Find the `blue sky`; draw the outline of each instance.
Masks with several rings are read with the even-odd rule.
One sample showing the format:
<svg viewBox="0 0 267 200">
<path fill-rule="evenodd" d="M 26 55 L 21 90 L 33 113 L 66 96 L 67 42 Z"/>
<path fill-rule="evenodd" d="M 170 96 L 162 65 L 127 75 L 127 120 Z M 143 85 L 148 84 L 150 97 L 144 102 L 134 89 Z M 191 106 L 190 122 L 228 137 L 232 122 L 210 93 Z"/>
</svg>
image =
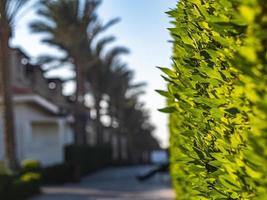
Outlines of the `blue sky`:
<svg viewBox="0 0 267 200">
<path fill-rule="evenodd" d="M 167 30 L 171 25 L 169 24 L 170 18 L 164 13 L 175 6 L 176 2 L 175 0 L 103 0 L 103 2 L 99 9 L 100 18 L 105 22 L 112 18 L 117 17 L 121 17 L 121 22 L 110 29 L 105 35 L 115 35 L 117 40 L 113 45 L 122 45 L 129 48 L 132 54 L 123 57 L 123 60 L 127 62 L 130 68 L 134 70 L 135 72 L 136 81 L 143 81 L 147 82 L 146 93 L 141 99 L 146 103 L 146 107 L 150 110 L 152 123 L 156 126 L 155 136 L 160 139 L 163 146 L 168 146 L 167 116 L 157 111 L 158 108 L 164 107 L 165 103 L 164 99 L 153 90 L 158 89 L 164 89 L 165 85 L 164 81 L 160 77 L 160 73 L 156 66 L 163 66 L 167 67 L 171 65 L 170 56 L 171 58 L 171 44 L 167 41 L 171 39 Z M 32 11 L 22 18 L 17 26 L 17 30 L 12 44 L 18 46 L 23 46 L 24 50 L 32 56 L 34 57 L 44 53 L 57 53 L 57 50 L 48 47 L 40 43 L 40 35 L 30 34 L 27 25 L 29 21 L 36 17 Z M 50 75 L 64 74 L 64 76 L 70 76 L 73 74 L 67 69 L 56 71 Z M 69 91 L 73 89 L 73 84 L 67 84 L 65 90 Z"/>
</svg>

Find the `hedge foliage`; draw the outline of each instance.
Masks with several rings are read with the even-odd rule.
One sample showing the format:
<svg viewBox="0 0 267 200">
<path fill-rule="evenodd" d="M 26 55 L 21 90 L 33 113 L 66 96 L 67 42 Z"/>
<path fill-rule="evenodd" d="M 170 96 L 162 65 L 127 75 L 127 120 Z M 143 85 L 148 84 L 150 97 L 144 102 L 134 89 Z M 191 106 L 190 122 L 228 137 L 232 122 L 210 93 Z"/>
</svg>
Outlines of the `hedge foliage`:
<svg viewBox="0 0 267 200">
<path fill-rule="evenodd" d="M 10 172 L 6 169 L 4 165 L 2 165 L 2 169 L 0 169 L 0 199 L 7 200 L 22 200 L 27 199 L 39 193 L 40 193 L 41 177 L 40 171 L 36 171 L 36 165 L 40 166 L 39 162 L 35 161 L 26 161 L 22 166 L 22 170 L 20 174 L 15 175 Z M 34 166 L 34 168 L 29 168 L 29 166 Z M 30 170 L 33 169 L 33 171 Z"/>
<path fill-rule="evenodd" d="M 168 99 L 168 107 L 160 110 L 170 114 L 171 150 L 171 169 L 175 188 L 177 192 L 177 199 L 191 200 L 206 199 L 210 200 L 217 199 L 246 199 L 267 200 L 267 194 L 267 49 L 267 7 L 266 0 L 180 0 L 176 8 L 168 13 L 172 18 L 174 27 L 171 31 L 174 45 L 173 69 L 161 68 L 164 73 L 164 78 L 168 83 L 168 91 L 158 91 Z"/>
<path fill-rule="evenodd" d="M 93 172 L 97 170 L 108 166 L 112 164 L 112 159 L 111 150 L 109 147 L 103 146 L 95 146 L 97 147 L 85 146 L 69 145 L 65 147 L 65 159 L 67 163 L 74 167 L 78 165 L 81 167 L 81 175 L 86 175 Z"/>
</svg>

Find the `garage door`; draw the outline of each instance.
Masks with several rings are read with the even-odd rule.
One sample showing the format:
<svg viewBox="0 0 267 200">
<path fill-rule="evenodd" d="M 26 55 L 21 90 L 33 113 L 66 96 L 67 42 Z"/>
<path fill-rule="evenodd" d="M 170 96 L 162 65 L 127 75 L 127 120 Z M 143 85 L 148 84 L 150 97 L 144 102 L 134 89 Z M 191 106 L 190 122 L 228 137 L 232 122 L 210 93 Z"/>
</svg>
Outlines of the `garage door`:
<svg viewBox="0 0 267 200">
<path fill-rule="evenodd" d="M 35 159 L 40 161 L 45 166 L 54 164 L 59 163 L 63 161 L 63 149 L 61 148 L 59 131 L 58 126 L 56 123 L 32 123 L 32 133 L 31 142 L 28 148 L 27 159 Z"/>
</svg>

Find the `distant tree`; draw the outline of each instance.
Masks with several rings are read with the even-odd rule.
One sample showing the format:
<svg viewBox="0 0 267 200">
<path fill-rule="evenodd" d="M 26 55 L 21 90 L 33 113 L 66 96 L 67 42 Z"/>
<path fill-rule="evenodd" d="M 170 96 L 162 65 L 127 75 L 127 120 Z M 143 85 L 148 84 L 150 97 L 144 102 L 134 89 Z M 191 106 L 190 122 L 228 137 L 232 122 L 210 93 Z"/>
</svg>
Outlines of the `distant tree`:
<svg viewBox="0 0 267 200">
<path fill-rule="evenodd" d="M 105 25 L 103 25 L 99 22 L 96 10 L 100 4 L 100 1 L 96 0 L 43 0 L 37 13 L 44 19 L 38 19 L 31 24 L 31 28 L 33 32 L 42 33 L 48 33 L 43 42 L 57 47 L 66 53 L 66 57 L 60 60 L 63 61 L 69 61 L 73 63 L 76 74 L 75 80 L 76 84 L 75 101 L 75 107 L 74 111 L 75 115 L 75 138 L 76 144 L 84 144 L 86 140 L 85 123 L 83 119 L 84 107 L 84 96 L 86 92 L 85 87 L 85 80 L 86 68 L 92 66 L 95 61 L 92 50 L 92 43 L 97 35 L 118 21 L 118 19 L 114 19 L 110 21 Z M 45 62 L 52 62 L 56 59 L 52 57 L 46 57 Z"/>
<path fill-rule="evenodd" d="M 146 83 L 139 83 L 137 84 L 133 83 L 133 71 L 128 69 L 126 65 L 117 62 L 110 75 L 110 79 L 109 81 L 107 93 L 109 97 L 109 108 L 111 117 L 115 119 L 118 123 L 119 124 L 123 123 L 124 119 L 124 117 L 122 114 L 122 110 L 127 99 L 131 97 L 137 99 L 139 95 L 144 93 L 142 89 L 145 84 Z"/>
<path fill-rule="evenodd" d="M 121 126 L 120 125 L 122 120 L 121 111 L 123 107 L 124 101 L 126 98 L 126 94 L 130 87 L 130 82 L 132 81 L 133 73 L 132 71 L 126 68 L 126 65 L 116 63 L 116 65 L 112 70 L 109 77 L 109 85 L 108 83 L 107 93 L 109 97 L 108 106 L 109 104 L 109 114 L 111 118 L 111 123 L 115 123 L 118 124 L 118 130 Z"/>
<path fill-rule="evenodd" d="M 94 99 L 94 108 L 96 112 L 96 117 L 94 121 L 97 138 L 98 143 L 100 144 L 103 142 L 102 139 L 101 120 L 101 114 L 100 112 L 101 108 L 100 104 L 103 97 L 108 92 L 109 86 L 111 83 L 112 71 L 113 66 L 115 62 L 119 55 L 123 54 L 127 54 L 129 52 L 127 48 L 121 47 L 116 47 L 109 51 L 103 56 L 104 55 L 101 55 L 105 45 L 109 42 L 113 41 L 114 37 L 109 37 L 99 41 L 98 42 L 95 49 L 95 57 L 99 59 L 95 62 L 94 66 L 88 69 L 87 74 L 87 80 L 89 84 L 90 88 L 90 91 Z M 113 81 L 120 81 L 118 80 L 112 80 Z"/>
<path fill-rule="evenodd" d="M 144 139 L 141 134 L 145 127 L 150 127 L 148 120 L 148 114 L 143 110 L 143 104 L 139 102 L 139 96 L 144 93 L 143 90 L 144 83 L 139 83 L 135 84 L 133 81 L 133 73 L 131 70 L 127 69 L 126 65 L 121 64 L 118 62 L 116 62 L 113 67 L 109 76 L 108 88 L 107 93 L 109 97 L 108 105 L 109 104 L 108 112 L 111 119 L 111 125 L 116 133 L 119 137 L 118 148 L 121 149 L 121 141 L 120 141 L 123 137 L 127 138 L 128 144 L 128 151 L 132 156 L 135 151 L 133 150 L 139 149 L 141 153 L 142 149 L 140 145 L 137 145 L 137 141 L 143 140 L 144 144 L 149 142 Z"/>
<path fill-rule="evenodd" d="M 144 152 L 150 152 L 153 150 L 160 148 L 158 141 L 153 137 L 154 126 L 150 122 L 149 114 L 145 108 L 144 109 L 144 104 L 139 102 L 138 96 L 132 96 L 126 100 L 122 112 L 125 119 L 122 124 L 124 132 L 124 135 L 126 135 L 128 140 L 128 147 L 129 155 L 131 156 L 130 160 L 134 162 L 139 162 L 142 157 Z"/>
<path fill-rule="evenodd" d="M 24 5 L 30 1 L 22 0 L 1 0 L 0 3 L 0 69 L 1 77 L 0 81 L 1 89 L 1 93 L 3 104 L 3 110 L 4 132 L 5 154 L 5 159 L 8 166 L 12 171 L 17 169 L 16 144 L 15 139 L 14 118 L 13 113 L 12 90 L 12 79 L 11 81 L 12 74 L 10 58 L 11 50 L 9 46 L 9 41 L 12 36 L 12 34 L 16 20 L 17 15 Z"/>
</svg>

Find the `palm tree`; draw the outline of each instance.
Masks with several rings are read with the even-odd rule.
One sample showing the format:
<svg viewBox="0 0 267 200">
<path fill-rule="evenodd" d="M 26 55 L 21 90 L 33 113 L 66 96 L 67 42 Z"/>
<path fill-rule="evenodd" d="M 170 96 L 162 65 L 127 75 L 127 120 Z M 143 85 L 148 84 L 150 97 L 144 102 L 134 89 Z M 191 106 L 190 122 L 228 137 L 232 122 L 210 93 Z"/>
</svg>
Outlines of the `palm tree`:
<svg viewBox="0 0 267 200">
<path fill-rule="evenodd" d="M 97 137 L 97 140 L 98 144 L 102 144 L 103 140 L 101 127 L 102 127 L 100 119 L 101 119 L 100 109 L 101 111 L 100 103 L 103 97 L 107 92 L 109 87 L 113 64 L 114 64 L 119 55 L 129 53 L 129 49 L 122 47 L 116 47 L 111 50 L 104 56 L 101 55 L 105 45 L 110 42 L 114 41 L 114 37 L 109 37 L 103 39 L 99 41 L 98 42 L 94 51 L 95 55 L 95 57 L 99 59 L 97 60 L 99 61 L 95 62 L 94 66 L 90 68 L 89 69 L 87 73 L 87 80 L 90 86 L 90 92 L 92 93 L 94 100 L 94 106 L 96 113 L 96 117 L 94 121 L 95 123 L 95 129 Z"/>
<path fill-rule="evenodd" d="M 114 121 L 118 124 L 120 124 L 119 122 L 121 118 L 120 116 L 121 114 L 121 109 L 125 99 L 126 93 L 129 87 L 129 82 L 132 76 L 132 71 L 131 71 L 126 68 L 126 65 L 120 64 L 117 63 L 114 69 L 113 68 L 109 77 L 108 88 L 107 93 L 109 97 L 109 114 L 111 118 L 111 123 L 112 125 Z"/>
<path fill-rule="evenodd" d="M 135 162 L 139 162 L 142 158 L 144 153 L 148 153 L 152 151 L 153 150 L 159 149 L 159 145 L 157 140 L 152 136 L 152 133 L 154 129 L 154 126 L 150 124 L 149 119 L 149 115 L 145 108 L 144 109 L 144 104 L 140 103 L 138 99 L 138 96 L 133 96 L 129 98 L 124 102 L 128 102 L 124 105 L 123 114 L 125 116 L 127 116 L 127 120 L 124 120 L 123 127 L 124 125 L 125 134 L 127 135 L 128 143 L 128 150 L 130 158 L 131 161 Z"/>
<path fill-rule="evenodd" d="M 133 84 L 133 73 L 131 70 L 127 69 L 126 65 L 116 62 L 113 67 L 109 76 L 109 81 L 107 82 L 108 88 L 107 93 L 109 97 L 109 115 L 111 119 L 111 126 L 115 128 L 116 133 L 118 137 L 118 148 L 120 152 L 119 156 L 119 160 L 121 160 L 123 156 L 122 155 L 122 145 L 121 141 L 123 137 L 129 138 L 129 133 L 138 128 L 138 126 L 134 127 L 132 131 L 126 125 L 131 121 L 129 113 L 126 112 L 126 110 L 132 101 L 137 101 L 139 95 L 143 93 L 142 87 L 143 87 L 145 83 Z M 134 118 L 138 121 L 143 119 Z"/>
<path fill-rule="evenodd" d="M 117 64 L 113 67 L 112 72 L 110 75 L 110 79 L 108 83 L 108 89 L 107 93 L 109 97 L 109 102 L 110 112 L 111 116 L 112 116 L 118 120 L 123 122 L 123 118 L 124 118 L 121 113 L 121 110 L 126 101 L 125 100 L 130 97 L 134 97 L 134 95 L 136 99 L 140 94 L 144 94 L 143 93 L 142 87 L 146 84 L 144 83 L 133 84 L 133 71 L 128 69 L 127 69 L 126 65 L 119 63 L 115 63 Z"/>
<path fill-rule="evenodd" d="M 75 83 L 76 81 L 75 103 L 74 110 L 75 122 L 74 127 L 76 144 L 85 144 L 86 140 L 84 113 L 85 78 L 86 67 L 92 66 L 95 61 L 92 52 L 92 43 L 96 36 L 118 21 L 118 19 L 114 19 L 110 21 L 105 25 L 103 25 L 99 22 L 96 10 L 100 4 L 100 0 L 42 0 L 38 13 L 44 20 L 39 19 L 31 24 L 31 28 L 33 32 L 42 33 L 46 33 L 47 36 L 43 40 L 43 42 L 59 48 L 66 53 L 66 58 L 70 58 L 69 60 L 73 63 L 76 74 Z"/>
<path fill-rule="evenodd" d="M 11 50 L 9 46 L 9 39 L 11 38 L 13 30 L 17 15 L 21 9 L 27 1 L 25 0 L 1 0 L 0 3 L 0 60 L 1 86 L 1 90 L 4 109 L 3 115 L 4 127 L 5 156 L 6 162 L 8 166 L 12 171 L 17 169 L 16 144 L 15 140 L 14 120 L 13 111 L 12 92 L 11 67 L 10 56 Z"/>
</svg>

